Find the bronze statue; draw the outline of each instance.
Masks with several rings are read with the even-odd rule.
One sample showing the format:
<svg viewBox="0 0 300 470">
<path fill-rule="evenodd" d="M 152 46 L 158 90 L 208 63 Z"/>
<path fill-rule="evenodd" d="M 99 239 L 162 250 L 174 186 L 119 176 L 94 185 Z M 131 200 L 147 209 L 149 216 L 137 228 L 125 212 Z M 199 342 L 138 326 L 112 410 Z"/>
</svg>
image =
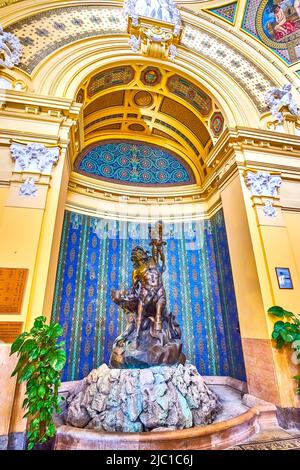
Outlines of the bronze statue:
<svg viewBox="0 0 300 470">
<path fill-rule="evenodd" d="M 182 351 L 181 333 L 180 327 L 172 313 L 168 313 L 166 307 L 166 295 L 163 283 L 163 273 L 165 269 L 165 262 L 164 247 L 167 243 L 162 239 L 163 227 L 160 221 L 156 226 L 156 232 L 155 237 L 151 239 L 152 254 L 140 247 L 136 247 L 132 250 L 131 259 L 133 264 L 132 281 L 132 287 L 128 290 L 112 290 L 111 294 L 112 300 L 124 310 L 129 316 L 126 329 L 114 342 L 109 365 L 114 368 L 147 367 L 162 364 L 172 365 L 179 363 L 185 363 L 185 357 Z"/>
<path fill-rule="evenodd" d="M 154 261 L 158 266 L 159 263 L 159 257 L 162 263 L 162 269 L 165 270 L 165 262 L 164 247 L 166 243 L 163 239 L 163 226 L 162 222 L 158 222 L 155 227 L 154 233 L 155 237 L 156 238 L 152 238 L 152 233 L 151 228 L 149 231 L 151 239 L 150 246 L 152 246 L 152 257 Z"/>
</svg>

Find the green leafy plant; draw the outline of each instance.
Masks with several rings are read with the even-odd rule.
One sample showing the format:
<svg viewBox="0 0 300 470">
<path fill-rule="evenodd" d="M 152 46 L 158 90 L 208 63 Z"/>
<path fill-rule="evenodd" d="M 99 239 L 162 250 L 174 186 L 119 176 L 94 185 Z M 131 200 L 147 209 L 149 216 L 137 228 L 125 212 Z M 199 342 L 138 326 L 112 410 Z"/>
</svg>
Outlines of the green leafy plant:
<svg viewBox="0 0 300 470">
<path fill-rule="evenodd" d="M 279 306 L 272 306 L 268 311 L 268 313 L 274 316 L 282 319 L 278 321 L 274 324 L 274 328 L 272 334 L 272 339 L 276 341 L 276 345 L 279 350 L 285 345 L 290 345 L 295 351 L 294 355 L 296 360 L 299 365 L 300 363 L 300 316 L 286 310 Z M 293 377 L 298 383 L 297 390 L 297 394 L 300 394 L 300 374 Z M 282 321 L 284 319 L 288 319 L 288 321 Z"/>
<path fill-rule="evenodd" d="M 64 349 L 64 342 L 56 343 L 63 331 L 60 325 L 55 323 L 47 326 L 45 317 L 41 316 L 36 319 L 32 328 L 29 332 L 25 332 L 18 336 L 11 347 L 11 355 L 17 353 L 19 357 L 18 362 L 11 376 L 17 375 L 17 379 L 18 383 L 26 382 L 26 397 L 22 405 L 26 412 L 24 416 L 29 418 L 28 437 L 28 450 L 33 449 L 36 444 L 42 444 L 46 442 L 54 436 L 56 432 L 55 425 L 53 421 L 53 411 L 60 412 L 60 403 L 62 399 L 58 394 L 58 390 L 61 383 L 60 378 L 61 373 L 66 361 L 66 355 Z"/>
</svg>

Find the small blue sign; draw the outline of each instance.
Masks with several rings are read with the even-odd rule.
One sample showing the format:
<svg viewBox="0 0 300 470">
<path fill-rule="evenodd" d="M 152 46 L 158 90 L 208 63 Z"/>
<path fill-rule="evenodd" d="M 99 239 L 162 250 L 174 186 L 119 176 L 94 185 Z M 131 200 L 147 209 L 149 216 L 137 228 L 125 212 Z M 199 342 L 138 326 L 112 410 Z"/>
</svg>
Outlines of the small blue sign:
<svg viewBox="0 0 300 470">
<path fill-rule="evenodd" d="M 279 287 L 281 289 L 293 289 L 293 286 L 290 272 L 289 268 L 275 268 L 277 276 Z"/>
</svg>

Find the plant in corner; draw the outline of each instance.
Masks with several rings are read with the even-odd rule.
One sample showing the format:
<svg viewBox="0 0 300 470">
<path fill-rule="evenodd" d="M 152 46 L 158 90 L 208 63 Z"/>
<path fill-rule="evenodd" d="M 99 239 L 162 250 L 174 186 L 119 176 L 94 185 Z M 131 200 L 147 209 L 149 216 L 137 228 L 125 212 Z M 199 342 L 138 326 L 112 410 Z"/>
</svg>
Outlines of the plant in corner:
<svg viewBox="0 0 300 470">
<path fill-rule="evenodd" d="M 30 331 L 20 334 L 11 346 L 11 355 L 17 353 L 19 357 L 18 362 L 11 376 L 17 375 L 17 383 L 26 382 L 26 396 L 22 406 L 26 412 L 24 417 L 28 417 L 29 421 L 28 432 L 27 436 L 28 442 L 28 450 L 33 449 L 36 444 L 43 444 L 55 436 L 56 430 L 53 420 L 53 411 L 60 412 L 60 406 L 61 398 L 57 392 L 61 383 L 60 378 L 61 373 L 66 361 L 66 355 L 64 349 L 64 342 L 56 343 L 63 331 L 60 325 L 54 323 L 47 326 L 45 317 L 42 316 L 35 319 L 33 326 Z"/>
<path fill-rule="evenodd" d="M 279 306 L 272 306 L 268 311 L 268 313 L 278 318 L 282 319 L 278 321 L 274 324 L 274 328 L 272 334 L 272 339 L 276 341 L 276 345 L 279 350 L 285 345 L 290 345 L 294 350 L 293 357 L 296 363 L 300 365 L 300 319 L 299 315 L 294 314 L 291 312 L 286 310 Z M 298 383 L 297 392 L 300 396 L 300 374 L 293 377 Z M 289 321 L 283 321 L 283 319 L 286 319 Z"/>
</svg>

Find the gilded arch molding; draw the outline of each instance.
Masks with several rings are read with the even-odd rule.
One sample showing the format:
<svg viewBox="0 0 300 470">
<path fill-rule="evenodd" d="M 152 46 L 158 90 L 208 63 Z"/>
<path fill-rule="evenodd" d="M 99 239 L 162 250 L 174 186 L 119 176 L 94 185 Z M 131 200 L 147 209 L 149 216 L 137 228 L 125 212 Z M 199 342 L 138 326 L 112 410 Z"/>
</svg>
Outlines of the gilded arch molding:
<svg viewBox="0 0 300 470">
<path fill-rule="evenodd" d="M 44 60 L 34 71 L 32 78 L 32 84 L 37 94 L 69 98 L 74 99 L 82 83 L 91 76 L 100 68 L 104 70 L 114 64 L 143 63 L 159 67 L 165 67 L 165 62 L 157 60 L 155 61 L 140 57 L 128 51 L 127 38 L 112 41 L 108 49 L 105 40 L 90 38 L 69 45 Z M 218 102 L 226 117 L 229 126 L 241 125 L 248 126 L 256 126 L 259 120 L 259 111 L 247 94 L 240 86 L 233 82 L 231 77 L 221 71 L 212 63 L 203 61 L 192 52 L 184 55 L 178 63 L 168 63 L 168 67 L 176 73 L 191 79 L 201 87 L 207 90 Z"/>
<path fill-rule="evenodd" d="M 31 75 L 37 66 L 48 57 L 69 44 L 89 38 L 107 39 L 107 48 L 109 49 L 112 43 L 119 41 L 125 45 L 126 53 L 130 53 L 127 43 L 127 31 L 126 22 L 121 13 L 120 8 L 123 2 L 104 2 L 100 5 L 90 1 L 80 2 L 41 2 L 37 5 L 33 5 L 31 0 L 23 0 L 21 3 L 18 21 L 12 21 L 12 15 L 3 15 L 3 22 L 7 29 L 20 38 L 24 46 L 24 58 L 19 68 Z M 220 28 L 217 33 L 209 27 L 209 22 L 197 17 L 197 27 L 191 19 L 191 13 L 182 12 L 185 26 L 179 56 L 180 62 L 183 55 L 194 53 L 203 62 L 207 61 L 221 70 L 245 90 L 260 113 L 264 110 L 264 102 L 263 97 L 266 89 L 276 84 L 274 79 L 269 76 L 255 59 L 255 63 L 248 54 L 243 52 L 243 44 L 239 44 L 239 40 L 236 45 L 229 41 L 225 31 Z M 52 41 L 54 33 L 56 40 Z"/>
</svg>

